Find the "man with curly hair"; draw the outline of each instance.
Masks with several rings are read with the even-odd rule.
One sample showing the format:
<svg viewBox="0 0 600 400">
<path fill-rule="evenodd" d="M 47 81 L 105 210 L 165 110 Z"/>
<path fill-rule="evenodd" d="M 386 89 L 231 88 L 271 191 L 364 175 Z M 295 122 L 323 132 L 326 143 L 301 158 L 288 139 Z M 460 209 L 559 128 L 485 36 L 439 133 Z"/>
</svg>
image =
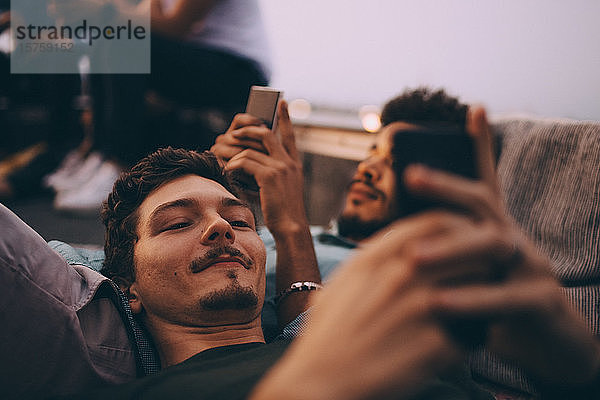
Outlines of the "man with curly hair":
<svg viewBox="0 0 600 400">
<path fill-rule="evenodd" d="M 360 163 L 349 185 L 343 209 L 337 221 L 338 225 L 339 238 L 349 240 L 338 243 L 347 247 L 354 247 L 356 243 L 363 241 L 396 218 L 392 207 L 394 195 L 393 172 L 376 153 L 376 146 L 374 146 L 369 157 Z M 381 119 L 383 127 L 379 135 L 388 137 L 391 124 L 396 123 L 393 130 L 430 126 L 465 128 L 468 106 L 460 102 L 457 98 L 450 96 L 442 89 L 434 90 L 424 87 L 406 91 L 386 103 L 381 114 Z M 228 162 L 235 157 L 229 168 L 245 168 L 240 162 L 246 152 L 256 151 L 268 154 L 268 150 L 263 145 L 261 141 L 267 129 L 260 126 L 260 122 L 248 115 L 238 115 L 227 132 L 220 136 L 211 150 L 220 158 Z"/>
<path fill-rule="evenodd" d="M 338 219 L 338 231 L 341 236 L 359 242 L 368 238 L 374 233 L 396 219 L 398 210 L 394 210 L 395 184 L 395 175 L 389 163 L 385 159 L 375 145 L 371 150 L 369 157 L 360 163 L 349 185 L 344 204 L 344 208 Z M 391 133 L 401 129 L 407 129 L 431 126 L 440 127 L 451 127 L 465 129 L 468 106 L 459 102 L 457 98 L 447 95 L 443 89 L 434 91 L 426 88 L 418 88 L 414 90 L 406 91 L 402 94 L 388 101 L 385 105 L 381 115 L 382 129 L 379 135 L 381 143 L 388 142 L 391 137 Z"/>
</svg>

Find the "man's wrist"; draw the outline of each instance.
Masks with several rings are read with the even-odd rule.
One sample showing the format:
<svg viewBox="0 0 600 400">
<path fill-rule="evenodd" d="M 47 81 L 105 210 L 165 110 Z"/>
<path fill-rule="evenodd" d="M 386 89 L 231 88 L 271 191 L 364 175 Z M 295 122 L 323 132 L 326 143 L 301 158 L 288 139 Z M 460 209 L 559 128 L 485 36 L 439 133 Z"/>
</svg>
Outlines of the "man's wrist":
<svg viewBox="0 0 600 400">
<path fill-rule="evenodd" d="M 306 220 L 298 221 L 294 221 L 290 220 L 288 221 L 276 224 L 272 224 L 272 226 L 267 225 L 267 227 L 270 231 L 276 241 L 283 240 L 294 240 L 299 237 L 306 236 L 310 236 L 310 226 Z"/>
<path fill-rule="evenodd" d="M 309 291 L 319 290 L 323 288 L 320 282 L 306 281 L 299 281 L 293 283 L 288 287 L 280 291 L 276 296 L 274 300 L 275 304 L 278 306 L 281 302 L 283 300 L 293 293 Z"/>
</svg>

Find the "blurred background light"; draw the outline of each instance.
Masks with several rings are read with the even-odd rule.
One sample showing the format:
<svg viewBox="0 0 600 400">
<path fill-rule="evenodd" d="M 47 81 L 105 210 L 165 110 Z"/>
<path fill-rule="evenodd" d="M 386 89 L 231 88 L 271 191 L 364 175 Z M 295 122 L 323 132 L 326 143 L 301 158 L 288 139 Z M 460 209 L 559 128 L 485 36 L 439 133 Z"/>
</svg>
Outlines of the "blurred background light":
<svg viewBox="0 0 600 400">
<path fill-rule="evenodd" d="M 380 107 L 373 105 L 366 105 L 361 107 L 359 111 L 359 118 L 361 122 L 363 128 L 368 132 L 376 132 L 380 129 L 381 125 L 380 116 Z"/>
<path fill-rule="evenodd" d="M 303 99 L 294 99 L 289 103 L 288 108 L 291 119 L 305 119 L 309 117 L 311 113 L 312 109 L 311 104 L 307 100 Z"/>
</svg>

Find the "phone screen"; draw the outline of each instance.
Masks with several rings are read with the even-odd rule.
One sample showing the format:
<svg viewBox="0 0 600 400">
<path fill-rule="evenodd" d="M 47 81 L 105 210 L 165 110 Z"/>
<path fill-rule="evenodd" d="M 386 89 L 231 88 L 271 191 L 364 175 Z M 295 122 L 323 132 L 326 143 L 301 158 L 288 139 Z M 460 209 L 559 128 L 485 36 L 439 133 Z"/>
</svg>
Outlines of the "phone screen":
<svg viewBox="0 0 600 400">
<path fill-rule="evenodd" d="M 269 129 L 276 130 L 276 121 L 277 105 L 283 93 L 279 90 L 268 87 L 256 86 L 252 86 L 249 96 L 247 105 L 246 112 L 262 120 Z"/>
<path fill-rule="evenodd" d="M 419 163 L 437 169 L 464 176 L 473 179 L 478 178 L 474 153 L 474 146 L 472 138 L 463 130 L 450 128 L 424 128 L 412 130 L 399 130 L 394 134 L 392 150 L 393 168 L 396 176 L 397 188 L 397 208 L 401 217 L 432 208 L 442 208 L 450 206 L 431 199 L 420 198 L 413 195 L 405 189 L 403 182 L 404 169 L 410 164 Z"/>
<path fill-rule="evenodd" d="M 448 128 L 426 128 L 414 130 L 399 130 L 394 135 L 392 149 L 392 166 L 396 175 L 397 191 L 396 195 L 399 218 L 418 212 L 434 208 L 456 209 L 453 205 L 447 204 L 427 198 L 420 198 L 407 191 L 403 183 L 403 173 L 406 166 L 416 163 L 473 179 L 478 179 L 473 139 L 463 130 Z M 486 320 L 478 318 L 456 318 L 444 322 L 449 333 L 458 341 L 469 347 L 485 343 L 488 325 Z"/>
<path fill-rule="evenodd" d="M 282 96 L 283 92 L 273 88 L 261 86 L 252 86 L 250 91 L 246 109 L 246 113 L 250 114 L 262 120 L 269 129 L 275 131 L 277 127 L 277 106 L 279 101 Z M 253 192 L 259 192 L 259 187 L 253 177 L 240 170 L 232 171 L 232 177 L 243 190 Z"/>
</svg>

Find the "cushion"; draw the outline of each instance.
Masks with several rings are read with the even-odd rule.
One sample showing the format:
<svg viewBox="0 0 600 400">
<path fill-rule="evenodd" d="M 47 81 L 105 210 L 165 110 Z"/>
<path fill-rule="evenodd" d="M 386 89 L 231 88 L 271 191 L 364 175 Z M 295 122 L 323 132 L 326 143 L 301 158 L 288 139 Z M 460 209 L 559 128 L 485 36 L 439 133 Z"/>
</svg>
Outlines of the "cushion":
<svg viewBox="0 0 600 400">
<path fill-rule="evenodd" d="M 562 284 L 564 293 L 572 305 L 586 320 L 591 331 L 598 336 L 600 331 L 600 122 L 530 118 L 496 120 L 492 127 L 501 137 L 502 147 L 498 167 L 498 176 L 507 211 L 527 235 L 551 261 L 552 272 Z M 534 390 L 523 372 L 514 366 L 501 360 L 482 349 L 478 349 L 470 358 L 474 372 L 494 381 L 530 392 Z"/>
</svg>

